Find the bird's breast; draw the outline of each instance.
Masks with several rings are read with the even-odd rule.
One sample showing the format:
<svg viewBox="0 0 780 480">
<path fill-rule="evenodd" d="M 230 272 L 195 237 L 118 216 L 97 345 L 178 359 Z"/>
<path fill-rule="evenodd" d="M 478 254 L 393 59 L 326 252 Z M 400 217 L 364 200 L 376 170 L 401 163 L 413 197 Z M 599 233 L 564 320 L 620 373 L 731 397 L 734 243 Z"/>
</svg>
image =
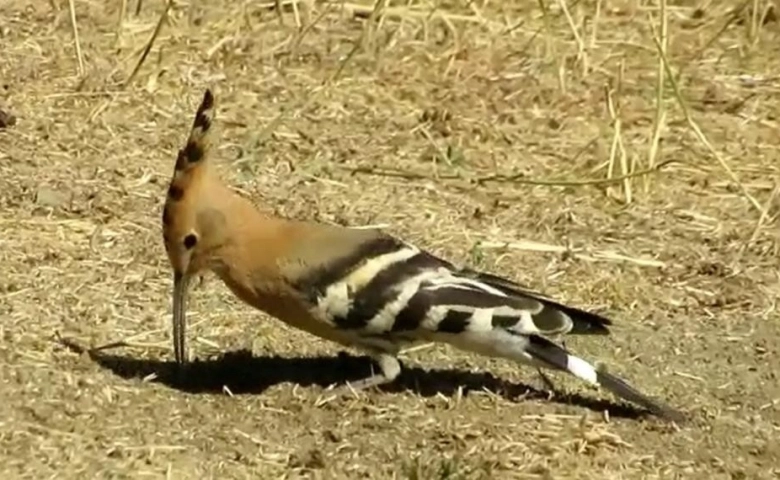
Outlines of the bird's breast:
<svg viewBox="0 0 780 480">
<path fill-rule="evenodd" d="M 336 342 L 345 346 L 355 346 L 354 335 L 337 329 L 334 325 L 312 311 L 306 300 L 282 282 L 275 282 L 267 278 L 255 279 L 226 272 L 216 271 L 217 275 L 221 278 L 230 291 L 245 303 L 293 327 L 324 339 Z"/>
</svg>

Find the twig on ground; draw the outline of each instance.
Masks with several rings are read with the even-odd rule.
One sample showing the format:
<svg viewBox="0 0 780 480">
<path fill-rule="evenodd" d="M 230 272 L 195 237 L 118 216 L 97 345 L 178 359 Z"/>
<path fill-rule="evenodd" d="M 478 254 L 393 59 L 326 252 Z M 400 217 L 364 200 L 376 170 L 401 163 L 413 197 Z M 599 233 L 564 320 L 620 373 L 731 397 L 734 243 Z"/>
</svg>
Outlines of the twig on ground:
<svg viewBox="0 0 780 480">
<path fill-rule="evenodd" d="M 595 49 L 597 44 L 598 31 L 598 27 L 601 16 L 601 11 L 602 5 L 604 0 L 597 0 L 596 2 L 594 15 L 592 20 L 592 24 L 590 44 L 590 49 Z"/>
<path fill-rule="evenodd" d="M 664 167 L 674 162 L 672 159 L 657 164 L 654 168 L 637 171 L 627 174 L 610 178 L 604 178 L 580 180 L 550 180 L 522 178 L 526 175 L 522 173 L 509 175 L 497 174 L 491 174 L 468 179 L 458 174 L 438 174 L 434 176 L 425 173 L 396 169 L 365 166 L 347 166 L 337 165 L 336 168 L 349 171 L 353 173 L 402 178 L 414 180 L 466 180 L 478 185 L 489 182 L 511 183 L 542 186 L 590 186 L 605 185 L 623 182 L 625 179 L 638 177 L 655 173 L 659 171 Z"/>
<path fill-rule="evenodd" d="M 749 24 L 749 32 L 748 36 L 752 47 L 754 47 L 758 44 L 758 40 L 760 35 L 761 26 L 761 22 L 763 19 L 763 15 L 759 13 L 760 11 L 759 4 L 759 0 L 752 0 L 751 17 Z"/>
<path fill-rule="evenodd" d="M 740 248 L 733 261 L 734 264 L 738 263 L 747 249 L 755 242 L 768 217 L 774 203 L 774 201 L 780 191 L 780 183 L 776 183 L 771 193 L 762 210 L 755 227 L 750 237 Z"/>
<path fill-rule="evenodd" d="M 510 242 L 490 241 L 480 242 L 480 247 L 486 249 L 504 249 L 566 254 L 583 261 L 596 262 L 603 261 L 621 263 L 631 263 L 642 267 L 663 268 L 666 266 L 665 262 L 652 259 L 642 258 L 621 254 L 611 251 L 605 250 L 586 253 L 584 249 L 572 250 L 570 247 L 548 244 L 540 242 L 522 240 Z"/>
<path fill-rule="evenodd" d="M 100 351 L 124 347 L 135 348 L 156 348 L 170 350 L 170 347 L 158 344 L 136 342 L 135 340 L 152 335 L 165 332 L 168 329 L 155 329 L 141 332 L 137 334 L 129 336 L 121 340 L 114 341 L 97 346 L 87 346 L 76 340 L 62 336 L 59 332 L 55 332 L 54 336 L 56 341 L 66 347 L 78 354 L 86 353 L 92 355 Z M 202 319 L 191 324 L 190 328 L 194 327 L 203 323 L 207 319 Z"/>
<path fill-rule="evenodd" d="M 127 0 L 121 0 L 121 2 L 118 16 L 117 27 L 115 35 L 115 39 L 118 45 L 121 38 L 122 27 L 123 27 L 125 17 L 127 8 Z"/>
<path fill-rule="evenodd" d="M 665 71 L 663 61 L 659 55 L 657 70 L 656 97 L 655 114 L 652 129 L 651 142 L 648 151 L 648 168 L 653 168 L 657 161 L 660 144 L 661 135 L 664 128 L 666 117 L 666 112 L 664 100 L 665 94 Z M 660 43 L 662 51 L 666 54 L 668 43 L 668 21 L 666 9 L 666 0 L 659 0 L 660 18 Z M 644 188 L 646 194 L 649 191 L 650 185 L 650 177 L 645 177 L 644 182 Z"/>
<path fill-rule="evenodd" d="M 296 26 L 296 28 L 300 30 L 302 26 L 300 14 L 298 5 L 299 1 L 300 0 L 293 0 L 291 3 L 293 11 L 293 15 Z"/>
<path fill-rule="evenodd" d="M 562 11 L 566 19 L 570 29 L 573 35 L 578 48 L 577 57 L 578 61 L 582 62 L 582 73 L 584 77 L 587 73 L 588 67 L 585 44 L 581 36 L 573 18 L 570 13 L 567 5 L 566 0 L 558 0 Z"/>
<path fill-rule="evenodd" d="M 436 345 L 433 343 L 426 343 L 418 345 L 417 345 L 404 349 L 403 349 L 399 352 L 403 354 L 408 354 L 421 351 L 424 350 L 434 347 Z"/>
<path fill-rule="evenodd" d="M 81 48 L 77 22 L 75 10 L 74 0 L 68 0 L 69 6 L 70 18 L 74 40 L 75 47 L 78 65 L 78 71 L 79 77 L 83 77 L 85 72 L 84 60 Z"/>
<path fill-rule="evenodd" d="M 615 100 L 615 95 L 620 96 L 622 88 L 625 60 L 621 59 L 618 72 L 615 93 L 608 87 L 606 91 L 607 109 L 610 115 L 613 128 L 613 139 L 610 151 L 607 178 L 614 178 L 615 160 L 619 157 L 622 172 L 623 174 L 624 200 L 627 205 L 632 202 L 632 192 L 630 178 L 624 176 L 632 173 L 628 167 L 627 156 L 622 135 L 622 120 L 620 116 L 620 107 Z"/>
<path fill-rule="evenodd" d="M 154 30 L 147 43 L 139 59 L 130 75 L 124 83 L 124 86 L 129 85 L 133 80 L 140 69 L 151 50 L 155 40 L 158 36 L 167 17 L 169 11 L 173 3 L 173 0 L 167 0 L 163 11 L 159 18 Z M 140 8 L 140 0 L 139 1 L 139 10 Z"/>
</svg>

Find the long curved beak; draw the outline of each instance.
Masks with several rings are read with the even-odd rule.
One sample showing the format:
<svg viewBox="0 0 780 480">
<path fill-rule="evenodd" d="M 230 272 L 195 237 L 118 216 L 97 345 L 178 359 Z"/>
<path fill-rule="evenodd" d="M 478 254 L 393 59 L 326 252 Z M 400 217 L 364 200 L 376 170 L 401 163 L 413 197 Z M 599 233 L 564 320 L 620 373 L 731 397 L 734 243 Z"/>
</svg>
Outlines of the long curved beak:
<svg viewBox="0 0 780 480">
<path fill-rule="evenodd" d="M 189 278 L 185 273 L 175 272 L 174 277 L 173 304 L 173 338 L 175 358 L 177 364 L 182 365 L 186 363 L 186 340 L 185 336 L 186 330 L 186 300 Z"/>
</svg>

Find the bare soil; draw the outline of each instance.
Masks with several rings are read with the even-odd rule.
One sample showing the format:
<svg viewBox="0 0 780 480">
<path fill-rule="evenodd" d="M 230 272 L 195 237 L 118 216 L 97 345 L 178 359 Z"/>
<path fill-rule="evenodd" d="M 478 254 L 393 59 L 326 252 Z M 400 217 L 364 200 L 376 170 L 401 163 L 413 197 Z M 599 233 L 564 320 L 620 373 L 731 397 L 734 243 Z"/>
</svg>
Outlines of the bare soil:
<svg viewBox="0 0 780 480">
<path fill-rule="evenodd" d="M 593 478 L 770 479 L 780 475 L 779 273 L 780 159 L 780 28 L 771 2 L 668 2 L 668 62 L 678 79 L 679 99 L 669 81 L 660 96 L 664 120 L 656 154 L 651 154 L 657 112 L 659 56 L 653 37 L 661 28 L 658 5 L 630 0 L 568 2 L 571 25 L 559 2 L 518 1 L 490 2 L 391 2 L 372 18 L 370 5 L 263 1 L 175 2 L 137 74 L 130 76 L 162 13 L 162 1 L 131 2 L 120 26 L 119 2 L 74 0 L 83 68 L 79 66 L 68 1 L 5 0 L 0 5 L 0 109 L 17 120 L 0 128 L 0 470 L 4 478 Z M 183 384 L 173 375 L 170 324 L 171 275 L 161 242 L 161 208 L 175 159 L 206 86 L 217 94 L 219 142 L 215 155 L 224 180 L 279 215 L 352 225 L 379 225 L 444 257 L 516 279 L 571 303 L 605 312 L 617 322 L 611 338 L 571 338 L 566 345 L 692 415 L 687 425 L 667 425 L 561 374 L 552 377 L 564 394 L 550 398 L 533 370 L 436 346 L 405 354 L 403 379 L 385 390 L 333 398 L 327 387 L 369 373 L 370 360 L 289 328 L 242 304 L 209 275 L 191 295 L 189 337 L 197 378 Z M 87 346 L 123 340 L 130 345 L 85 356 L 57 342 L 57 333 Z"/>
</svg>

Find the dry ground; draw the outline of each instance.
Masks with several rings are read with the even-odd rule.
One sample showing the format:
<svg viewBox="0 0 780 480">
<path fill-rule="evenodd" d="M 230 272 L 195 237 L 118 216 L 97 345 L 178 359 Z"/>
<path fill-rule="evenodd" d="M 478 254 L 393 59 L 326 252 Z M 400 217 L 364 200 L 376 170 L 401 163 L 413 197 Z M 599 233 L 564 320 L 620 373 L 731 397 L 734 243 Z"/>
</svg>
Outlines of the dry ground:
<svg viewBox="0 0 780 480">
<path fill-rule="evenodd" d="M 84 72 L 80 75 L 67 1 L 4 0 L 0 7 L 0 106 L 18 120 L 0 133 L 0 366 L 0 470 L 5 478 L 583 478 L 775 478 L 780 473 L 779 286 L 778 273 L 780 26 L 768 2 L 701 2 L 670 0 L 668 57 L 689 113 L 713 147 L 697 139 L 668 81 L 661 99 L 665 116 L 657 154 L 651 158 L 659 59 L 651 30 L 661 21 L 656 3 L 614 0 L 569 2 L 576 37 L 557 1 L 539 1 L 455 1 L 388 8 L 368 22 L 366 10 L 319 3 L 276 11 L 273 1 L 176 2 L 138 73 L 125 85 L 162 12 L 162 1 L 145 1 L 137 17 L 133 1 L 119 31 L 119 2 L 75 0 Z M 369 361 L 290 329 L 240 304 L 211 276 L 192 294 L 190 344 L 201 363 L 197 381 L 182 385 L 172 380 L 169 330 L 171 278 L 161 243 L 161 206 L 175 157 L 206 85 L 216 88 L 220 142 L 216 155 L 225 179 L 279 214 L 355 225 L 378 224 L 447 257 L 518 279 L 573 303 L 605 310 L 619 323 L 610 339 L 573 338 L 568 345 L 588 358 L 602 360 L 645 390 L 692 414 L 694 420 L 677 428 L 660 423 L 558 374 L 554 379 L 569 395 L 548 400 L 533 370 L 437 346 L 405 355 L 406 372 L 396 388 L 331 399 L 326 386 L 368 372 Z M 55 331 L 89 345 L 124 339 L 133 345 L 90 360 L 55 341 Z M 653 167 L 663 167 L 623 182 L 586 184 Z M 610 119 L 608 96 L 618 109 L 620 141 L 612 154 L 617 123 Z M 541 252 L 528 242 L 561 248 Z"/>
</svg>

